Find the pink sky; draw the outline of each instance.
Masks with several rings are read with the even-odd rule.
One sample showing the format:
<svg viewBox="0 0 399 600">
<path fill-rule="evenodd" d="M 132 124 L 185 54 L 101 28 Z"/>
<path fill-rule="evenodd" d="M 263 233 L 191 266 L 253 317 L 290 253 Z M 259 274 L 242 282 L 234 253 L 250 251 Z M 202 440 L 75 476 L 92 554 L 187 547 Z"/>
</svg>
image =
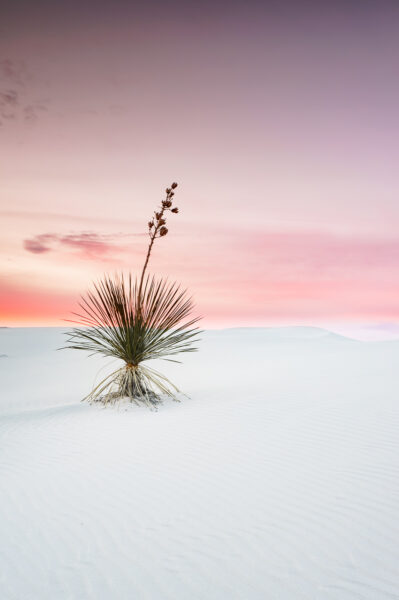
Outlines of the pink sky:
<svg viewBox="0 0 399 600">
<path fill-rule="evenodd" d="M 0 43 L 0 164 L 1 183 L 0 325 L 61 324 L 73 309 L 78 298 L 103 272 L 140 269 L 146 248 L 146 223 L 167 184 L 179 181 L 176 199 L 181 214 L 169 217 L 170 235 L 157 242 L 150 270 L 181 281 L 193 293 L 205 326 L 349 323 L 399 321 L 399 204 L 398 200 L 399 10 L 394 3 L 334 5 L 298 1 L 284 10 L 271 3 L 221 4 L 219 8 L 173 3 L 138 9 L 117 1 L 110 10 L 98 3 L 84 10 L 73 2 L 65 8 L 42 2 L 11 7 L 6 11 Z"/>
</svg>

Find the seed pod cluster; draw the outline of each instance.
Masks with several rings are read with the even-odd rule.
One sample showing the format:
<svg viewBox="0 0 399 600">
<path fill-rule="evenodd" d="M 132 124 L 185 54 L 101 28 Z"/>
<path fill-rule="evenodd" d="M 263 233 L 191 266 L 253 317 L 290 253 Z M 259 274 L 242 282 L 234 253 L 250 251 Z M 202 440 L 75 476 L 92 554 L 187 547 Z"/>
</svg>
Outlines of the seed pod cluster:
<svg viewBox="0 0 399 600">
<path fill-rule="evenodd" d="M 152 241 L 157 237 L 162 237 L 166 235 L 168 231 L 166 224 L 165 212 L 168 210 L 176 215 L 179 211 L 177 206 L 172 208 L 173 204 L 174 189 L 176 189 L 178 185 L 176 182 L 173 182 L 170 187 L 166 188 L 165 192 L 166 194 L 165 199 L 161 201 L 161 206 L 158 210 L 154 212 L 154 216 L 152 218 L 148 223 L 149 235 Z"/>
</svg>

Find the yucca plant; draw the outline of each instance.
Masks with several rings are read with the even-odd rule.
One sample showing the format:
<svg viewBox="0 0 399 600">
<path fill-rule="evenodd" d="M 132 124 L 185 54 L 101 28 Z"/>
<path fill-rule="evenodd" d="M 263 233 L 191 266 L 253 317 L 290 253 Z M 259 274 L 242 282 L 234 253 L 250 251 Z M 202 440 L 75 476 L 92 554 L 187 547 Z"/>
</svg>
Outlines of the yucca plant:
<svg viewBox="0 0 399 600">
<path fill-rule="evenodd" d="M 179 389 L 163 375 L 142 363 L 154 359 L 162 359 L 180 363 L 173 357 L 179 353 L 196 351 L 194 344 L 200 332 L 196 324 L 200 318 L 191 318 L 193 303 L 191 297 L 176 283 L 145 274 L 155 239 L 167 235 L 165 212 L 178 213 L 178 207 L 173 207 L 174 193 L 177 183 L 173 183 L 166 191 L 166 196 L 148 224 L 149 246 L 140 277 L 118 275 L 113 277 L 106 275 L 80 300 L 81 313 L 75 313 L 75 323 L 81 325 L 68 332 L 66 347 L 120 359 L 124 364 L 98 383 L 85 399 L 107 403 L 113 403 L 122 398 L 127 398 L 132 402 L 153 407 L 160 403 L 165 395 L 177 400 Z"/>
</svg>

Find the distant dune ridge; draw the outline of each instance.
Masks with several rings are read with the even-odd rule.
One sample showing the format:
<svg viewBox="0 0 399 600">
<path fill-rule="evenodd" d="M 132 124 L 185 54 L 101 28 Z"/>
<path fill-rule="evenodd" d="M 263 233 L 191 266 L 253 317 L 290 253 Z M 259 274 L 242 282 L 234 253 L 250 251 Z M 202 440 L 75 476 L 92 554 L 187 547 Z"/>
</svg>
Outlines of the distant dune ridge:
<svg viewBox="0 0 399 600">
<path fill-rule="evenodd" d="M 88 359 L 72 351 L 56 352 L 63 340 L 61 328 L 4 329 L 0 333 L 0 350 L 9 356 L 0 366 L 0 476 L 2 484 L 0 510 L 1 598 L 35 599 L 150 600 L 228 600 L 398 599 L 399 443 L 399 341 L 360 342 L 314 327 L 287 327 L 283 328 L 239 328 L 205 332 L 197 354 L 186 358 L 184 367 L 164 362 L 161 368 L 191 396 L 180 404 L 167 401 L 156 412 L 124 403 L 110 409 L 79 402 L 100 369 L 99 378 L 114 366 L 99 358 Z"/>
</svg>

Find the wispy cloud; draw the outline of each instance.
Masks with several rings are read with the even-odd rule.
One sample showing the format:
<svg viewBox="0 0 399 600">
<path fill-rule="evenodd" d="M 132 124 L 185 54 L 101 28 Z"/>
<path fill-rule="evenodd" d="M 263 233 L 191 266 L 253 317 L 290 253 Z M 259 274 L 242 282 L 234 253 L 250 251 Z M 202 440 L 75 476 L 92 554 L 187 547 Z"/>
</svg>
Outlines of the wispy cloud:
<svg viewBox="0 0 399 600">
<path fill-rule="evenodd" d="M 87 231 L 67 234 L 47 233 L 38 235 L 24 240 L 23 245 L 26 251 L 35 254 L 42 254 L 62 249 L 68 249 L 75 252 L 84 258 L 95 260 L 99 258 L 103 259 L 106 257 L 111 258 L 113 254 L 120 252 L 125 248 L 115 241 L 121 239 L 121 237 L 132 237 L 125 234 L 100 234 L 95 232 Z"/>
</svg>

